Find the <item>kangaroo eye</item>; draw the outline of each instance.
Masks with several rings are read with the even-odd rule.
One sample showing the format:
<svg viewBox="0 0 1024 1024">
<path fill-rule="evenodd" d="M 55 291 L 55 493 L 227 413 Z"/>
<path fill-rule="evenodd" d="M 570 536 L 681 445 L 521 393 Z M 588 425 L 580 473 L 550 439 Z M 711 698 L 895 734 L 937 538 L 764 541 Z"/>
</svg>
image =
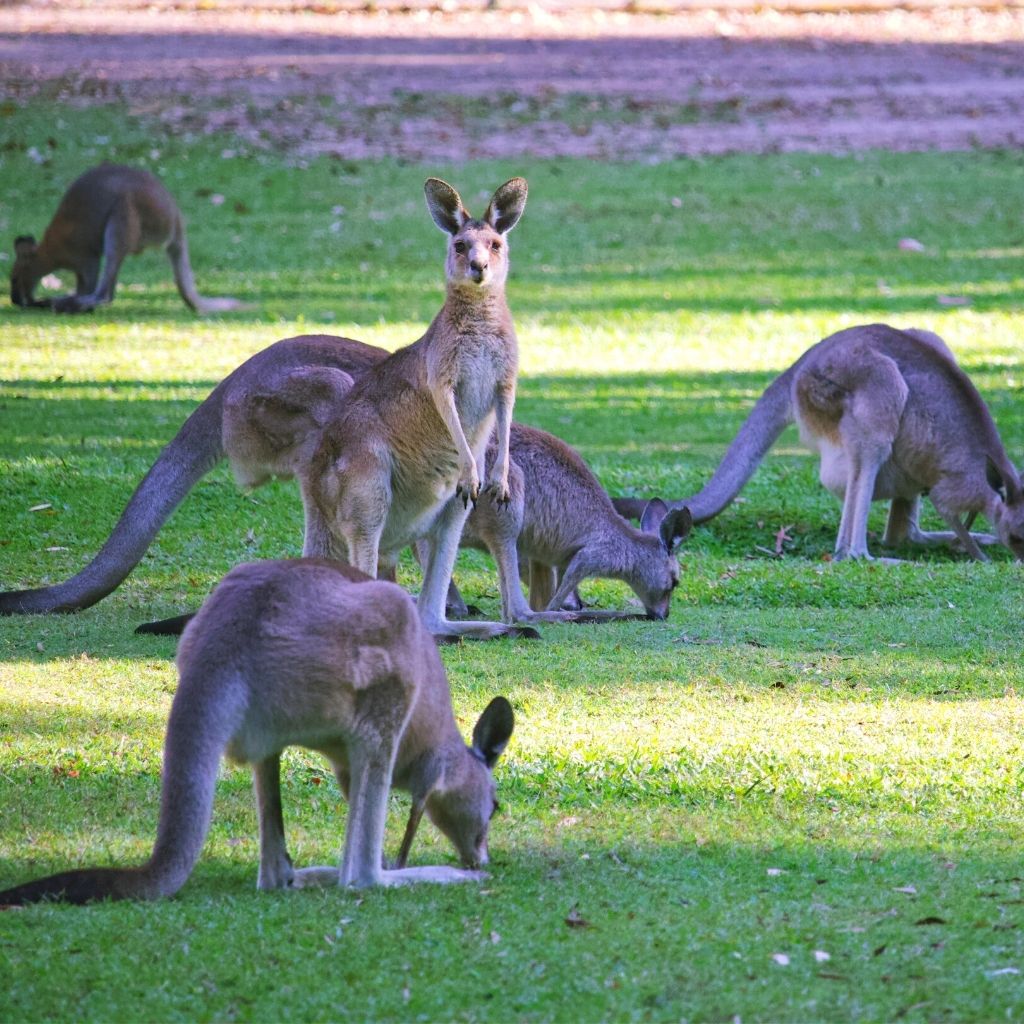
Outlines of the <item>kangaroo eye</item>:
<svg viewBox="0 0 1024 1024">
<path fill-rule="evenodd" d="M 454 243 L 454 248 L 455 252 L 461 255 L 466 252 L 466 243 L 459 241 Z"/>
<path fill-rule="evenodd" d="M 491 244 L 492 251 L 498 253 L 501 249 L 501 244 L 498 240 L 494 240 Z"/>
</svg>

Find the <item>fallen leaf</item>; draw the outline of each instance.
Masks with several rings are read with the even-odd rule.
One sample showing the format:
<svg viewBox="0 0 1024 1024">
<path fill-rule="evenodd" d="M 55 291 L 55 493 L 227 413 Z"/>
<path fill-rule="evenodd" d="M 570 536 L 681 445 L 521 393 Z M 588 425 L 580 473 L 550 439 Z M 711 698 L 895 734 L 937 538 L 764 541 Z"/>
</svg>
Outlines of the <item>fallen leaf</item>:
<svg viewBox="0 0 1024 1024">
<path fill-rule="evenodd" d="M 784 953 L 775 953 L 771 955 L 771 959 L 777 964 L 781 966 L 788 966 L 790 963 L 790 957 Z"/>
<path fill-rule="evenodd" d="M 933 925 L 941 925 L 949 923 L 946 921 L 947 920 L 937 916 L 932 915 L 921 918 L 913 923 L 918 926 Z"/>
<path fill-rule="evenodd" d="M 1007 975 L 1019 975 L 1020 973 L 1019 969 L 1012 967 L 1005 967 L 988 971 L 985 972 L 986 977 L 992 978 Z"/>
<path fill-rule="evenodd" d="M 491 943 L 496 945 L 500 943 L 501 937 L 499 933 L 495 931 L 491 931 L 489 937 Z"/>
<path fill-rule="evenodd" d="M 45 551 L 50 552 L 68 551 L 70 549 L 65 546 L 51 546 L 44 549 Z"/>
<path fill-rule="evenodd" d="M 774 877 L 779 876 L 785 873 L 784 869 L 778 868 L 772 867 L 774 868 L 768 868 L 766 872 L 768 876 Z"/>
<path fill-rule="evenodd" d="M 775 552 L 778 556 L 783 554 L 783 545 L 785 541 L 789 541 L 793 539 L 787 532 L 793 528 L 793 523 L 789 525 L 780 527 L 775 534 Z"/>
<path fill-rule="evenodd" d="M 939 305 L 949 307 L 961 307 L 970 305 L 972 300 L 968 296 L 940 295 L 936 295 L 936 300 Z"/>
<path fill-rule="evenodd" d="M 819 963 L 825 962 L 830 960 L 831 956 L 828 952 L 821 950 L 815 950 L 813 954 L 815 961 Z"/>
<path fill-rule="evenodd" d="M 30 512 L 36 512 L 51 509 L 53 504 L 49 503 L 42 503 L 31 507 L 27 510 Z"/>
<path fill-rule="evenodd" d="M 908 251 L 921 252 L 925 251 L 925 247 L 923 243 L 914 238 L 907 237 L 899 239 L 898 246 L 899 250 Z"/>
<path fill-rule="evenodd" d="M 892 891 L 908 895 L 917 895 L 917 891 L 913 884 L 901 887 L 895 887 Z"/>
<path fill-rule="evenodd" d="M 564 922 L 569 928 L 586 928 L 591 926 L 590 922 L 583 917 L 578 908 L 578 904 L 574 904 L 565 917 Z"/>
<path fill-rule="evenodd" d="M 209 196 L 210 203 L 215 206 L 220 206 L 224 204 L 225 200 L 225 196 L 218 193 L 214 193 Z"/>
</svg>

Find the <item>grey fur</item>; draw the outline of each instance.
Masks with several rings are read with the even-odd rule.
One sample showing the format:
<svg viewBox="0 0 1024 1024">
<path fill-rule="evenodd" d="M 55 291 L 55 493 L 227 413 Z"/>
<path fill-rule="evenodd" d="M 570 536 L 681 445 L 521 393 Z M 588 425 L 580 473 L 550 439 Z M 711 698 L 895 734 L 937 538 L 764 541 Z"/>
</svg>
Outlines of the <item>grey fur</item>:
<svg viewBox="0 0 1024 1024">
<path fill-rule="evenodd" d="M 180 680 L 170 713 L 165 744 L 160 822 L 152 856 L 141 868 L 66 871 L 0 892 L 0 905 L 59 899 L 80 903 L 103 898 L 153 898 L 173 895 L 191 874 L 208 831 L 220 756 L 253 766 L 260 830 L 260 890 L 327 884 L 361 886 L 478 880 L 488 859 L 487 832 L 496 804 L 491 768 L 512 735 L 513 715 L 505 698 L 494 698 L 474 729 L 474 748 L 466 746 L 455 723 L 447 679 L 437 649 L 407 594 L 392 583 L 372 580 L 350 567 L 315 558 L 240 565 L 223 579 L 183 634 L 177 657 Z M 282 750 L 295 744 L 325 753 L 350 804 L 343 856 L 340 867 L 293 868 L 286 849 L 280 799 L 279 760 Z M 423 812 L 449 837 L 467 871 L 448 867 L 382 868 L 382 855 L 388 792 L 392 784 L 411 793 L 416 823 Z M 407 834 L 402 861 L 413 838 Z"/>
<path fill-rule="evenodd" d="M 850 328 L 832 335 L 812 347 L 770 385 L 752 411 L 708 484 L 696 495 L 672 504 L 690 506 L 696 523 L 711 519 L 732 501 L 784 428 L 795 420 L 804 442 L 821 456 L 821 483 L 843 501 L 843 511 L 834 551 L 834 558 L 871 558 L 867 546 L 867 515 L 872 500 L 891 500 L 884 543 L 951 544 L 962 547 L 973 559 L 986 559 L 980 545 L 1000 542 L 1024 560 L 1024 498 L 1018 473 L 1008 457 L 986 404 L 943 340 L 930 331 L 875 324 Z M 927 533 L 918 528 L 919 499 L 926 492 L 951 531 Z M 996 534 L 970 533 L 968 527 L 978 513 L 986 515 Z M 617 500 L 615 505 L 624 515 L 636 512 L 633 499 Z M 990 467 L 994 469 L 1000 487 L 990 482 Z"/>
</svg>

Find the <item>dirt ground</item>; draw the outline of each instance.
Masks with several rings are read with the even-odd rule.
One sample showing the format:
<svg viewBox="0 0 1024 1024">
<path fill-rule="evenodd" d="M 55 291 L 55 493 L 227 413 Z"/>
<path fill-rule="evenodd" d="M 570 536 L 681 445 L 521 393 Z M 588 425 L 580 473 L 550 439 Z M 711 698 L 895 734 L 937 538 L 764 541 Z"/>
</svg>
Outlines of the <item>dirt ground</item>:
<svg viewBox="0 0 1024 1024">
<path fill-rule="evenodd" d="M 46 97 L 72 102 L 126 102 L 131 110 L 160 119 L 170 131 L 232 131 L 256 146 L 285 146 L 299 159 L 327 151 L 348 158 L 398 156 L 413 159 L 562 155 L 655 160 L 685 155 L 796 150 L 841 152 L 877 146 L 900 151 L 1024 145 L 1024 9 L 1017 7 L 812 13 L 704 9 L 663 16 L 527 7 L 501 12 L 439 10 L 315 13 L 246 7 L 238 0 L 215 10 L 173 3 L 96 0 L 90 3 L 0 6 L 0 87 L 7 102 Z"/>
</svg>

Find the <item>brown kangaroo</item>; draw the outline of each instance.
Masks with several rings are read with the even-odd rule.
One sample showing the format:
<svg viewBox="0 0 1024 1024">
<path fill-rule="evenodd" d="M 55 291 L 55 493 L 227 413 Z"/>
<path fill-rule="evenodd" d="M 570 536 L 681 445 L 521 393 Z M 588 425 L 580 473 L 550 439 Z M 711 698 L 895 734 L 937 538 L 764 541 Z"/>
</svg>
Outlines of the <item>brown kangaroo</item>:
<svg viewBox="0 0 1024 1024">
<path fill-rule="evenodd" d="M 877 324 L 850 328 L 831 335 L 812 347 L 764 391 L 710 481 L 697 495 L 684 500 L 697 524 L 713 518 L 735 498 L 786 425 L 796 421 L 804 444 L 820 453 L 820 481 L 843 502 L 834 558 L 870 558 L 867 545 L 867 516 L 872 500 L 892 500 L 883 544 L 960 544 L 974 559 L 986 559 L 980 545 L 1001 542 L 1019 559 L 1024 559 L 1024 494 L 1018 472 L 1009 459 L 986 404 L 943 340 L 931 332 Z M 937 512 L 952 527 L 950 532 L 925 533 L 917 527 L 920 495 L 928 494 Z M 976 514 L 983 513 L 996 531 L 995 535 L 968 532 Z M 616 508 L 625 515 L 636 515 L 636 499 L 616 499 Z"/>
<path fill-rule="evenodd" d="M 77 903 L 106 898 L 149 899 L 173 895 L 186 882 L 198 858 L 210 823 L 218 767 L 222 755 L 252 765 L 260 832 L 259 890 L 332 885 L 364 886 L 480 880 L 488 859 L 487 834 L 497 804 L 491 770 L 514 730 L 513 711 L 503 696 L 492 700 L 474 727 L 472 746 L 465 746 L 455 721 L 447 678 L 436 647 L 408 595 L 392 583 L 371 580 L 354 568 L 325 560 L 303 559 L 246 564 L 233 569 L 220 583 L 186 629 L 178 648 L 179 685 L 171 707 L 165 742 L 159 827 L 152 856 L 136 869 L 94 868 L 63 872 L 0 892 L 0 904 L 20 904 L 52 898 Z M 320 751 L 328 758 L 350 806 L 341 866 L 294 869 L 286 849 L 280 791 L 280 752 L 293 744 Z M 407 855 L 424 812 L 451 841 L 467 871 L 445 866 L 405 867 Z M 382 856 L 390 786 L 411 792 L 412 806 L 396 869 L 383 869 Z"/>
<path fill-rule="evenodd" d="M 140 169 L 106 163 L 82 173 L 68 188 L 40 243 L 31 236 L 19 236 L 15 241 L 15 259 L 11 275 L 11 302 L 21 307 L 49 308 L 62 313 L 86 312 L 113 300 L 119 272 L 125 257 L 156 245 L 166 250 L 172 265 L 176 284 L 183 301 L 195 312 L 208 313 L 239 308 L 240 304 L 231 298 L 203 298 L 198 294 L 191 269 L 183 218 L 171 194 L 152 173 Z M 56 269 L 71 269 L 76 275 L 76 293 L 58 298 L 43 300 L 35 299 L 35 289 L 45 275 Z"/>
<path fill-rule="evenodd" d="M 454 188 L 438 179 L 428 179 L 425 188 L 428 206 L 437 226 L 448 234 L 446 301 L 423 337 L 359 378 L 324 429 L 311 460 L 296 469 L 306 514 L 305 554 L 336 554 L 373 576 L 382 557 L 387 560 L 413 542 L 424 539 L 427 555 L 418 608 L 425 624 L 436 636 L 465 636 L 481 639 L 517 633 L 513 628 L 497 622 L 448 622 L 444 602 L 469 504 L 479 496 L 486 448 L 493 429 L 498 450 L 483 488 L 498 503 L 509 502 L 509 439 L 518 365 L 517 340 L 503 290 L 508 269 L 506 234 L 517 224 L 526 203 L 526 181 L 516 177 L 497 189 L 482 220 L 471 219 Z"/>
</svg>

